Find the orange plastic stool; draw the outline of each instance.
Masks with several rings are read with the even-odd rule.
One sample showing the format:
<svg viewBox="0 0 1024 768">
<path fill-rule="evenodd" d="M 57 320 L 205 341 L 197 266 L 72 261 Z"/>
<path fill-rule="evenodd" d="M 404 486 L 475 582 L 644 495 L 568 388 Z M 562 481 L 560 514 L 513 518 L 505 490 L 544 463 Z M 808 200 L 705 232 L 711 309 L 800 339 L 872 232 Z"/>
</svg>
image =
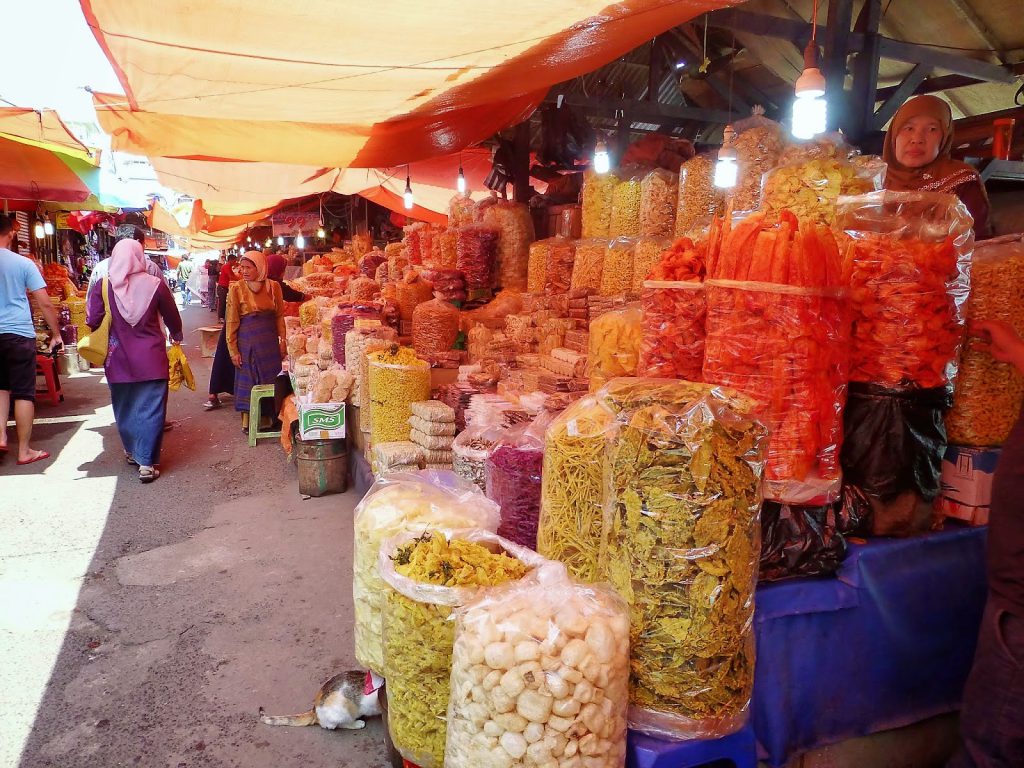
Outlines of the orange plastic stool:
<svg viewBox="0 0 1024 768">
<path fill-rule="evenodd" d="M 64 400 L 64 396 L 61 387 L 56 366 L 56 362 L 54 358 L 48 355 L 37 354 L 36 359 L 36 375 L 44 377 L 46 384 L 46 388 L 41 390 L 37 387 L 37 395 L 42 394 L 46 395 L 52 404 L 56 405 Z"/>
</svg>

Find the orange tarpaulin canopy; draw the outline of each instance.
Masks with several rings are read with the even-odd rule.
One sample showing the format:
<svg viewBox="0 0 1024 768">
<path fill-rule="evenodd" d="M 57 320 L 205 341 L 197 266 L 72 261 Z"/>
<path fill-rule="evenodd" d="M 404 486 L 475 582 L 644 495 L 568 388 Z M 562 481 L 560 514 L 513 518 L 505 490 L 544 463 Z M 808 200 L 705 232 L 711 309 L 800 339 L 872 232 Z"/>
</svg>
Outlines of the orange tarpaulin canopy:
<svg viewBox="0 0 1024 768">
<path fill-rule="evenodd" d="M 666 30 L 709 10 L 736 4 L 740 0 L 570 0 L 473 0 L 396 0 L 371 6 L 355 0 L 310 0 L 297 6 L 272 0 L 142 3 L 117 0 L 81 0 L 85 16 L 120 77 L 126 97 L 97 97 L 99 122 L 112 137 L 114 148 L 154 156 L 252 160 L 332 167 L 383 168 L 446 154 L 480 142 L 501 128 L 523 120 L 539 103 L 550 86 L 594 70 Z"/>
<path fill-rule="evenodd" d="M 158 200 L 147 214 L 147 220 L 150 227 L 177 236 L 189 237 L 199 235 L 223 236 L 229 233 L 236 234 L 261 221 L 273 213 L 274 207 L 239 215 L 225 216 L 212 216 L 205 211 L 202 201 L 194 201 L 188 222 L 184 224 Z"/>
<path fill-rule="evenodd" d="M 54 110 L 37 110 L 15 107 L 0 107 L 0 137 L 85 159 L 95 163 L 97 159 L 92 152 L 75 137 L 66 126 Z"/>
<path fill-rule="evenodd" d="M 42 201 L 83 202 L 92 194 L 91 190 L 71 168 L 62 160 L 60 155 L 43 148 L 0 137 L 0 198 L 7 198 Z"/>
</svg>

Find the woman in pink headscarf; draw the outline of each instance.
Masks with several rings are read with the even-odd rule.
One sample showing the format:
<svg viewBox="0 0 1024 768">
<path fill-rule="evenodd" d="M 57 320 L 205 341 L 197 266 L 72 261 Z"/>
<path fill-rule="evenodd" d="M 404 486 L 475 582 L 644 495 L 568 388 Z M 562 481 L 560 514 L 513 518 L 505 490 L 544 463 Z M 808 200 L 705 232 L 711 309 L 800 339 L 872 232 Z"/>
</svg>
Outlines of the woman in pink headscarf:
<svg viewBox="0 0 1024 768">
<path fill-rule="evenodd" d="M 103 298 L 103 288 L 108 290 L 111 321 L 109 343 L 104 369 L 110 389 L 115 419 L 128 463 L 139 466 L 139 478 L 144 483 L 153 482 L 159 475 L 158 465 L 166 411 L 168 388 L 168 362 L 165 336 L 160 324 L 161 317 L 174 344 L 180 344 L 182 337 L 182 322 L 172 293 L 164 281 L 147 272 L 144 250 L 136 240 L 125 239 L 116 244 L 112 253 L 107 277 L 90 292 L 87 303 L 87 324 L 94 330 L 100 325 L 106 311 Z"/>
</svg>

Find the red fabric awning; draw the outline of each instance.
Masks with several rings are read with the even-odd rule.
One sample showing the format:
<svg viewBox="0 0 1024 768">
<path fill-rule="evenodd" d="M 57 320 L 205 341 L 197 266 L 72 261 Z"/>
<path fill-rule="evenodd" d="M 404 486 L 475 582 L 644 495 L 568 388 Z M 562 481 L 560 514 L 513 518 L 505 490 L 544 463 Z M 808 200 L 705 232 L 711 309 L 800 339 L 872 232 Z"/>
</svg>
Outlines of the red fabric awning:
<svg viewBox="0 0 1024 768">
<path fill-rule="evenodd" d="M 65 202 L 84 202 L 91 194 L 90 189 L 68 165 L 62 161 L 60 155 L 43 148 L 12 140 L 0 138 L 0 198 L 7 198 L 27 200 Z"/>
</svg>

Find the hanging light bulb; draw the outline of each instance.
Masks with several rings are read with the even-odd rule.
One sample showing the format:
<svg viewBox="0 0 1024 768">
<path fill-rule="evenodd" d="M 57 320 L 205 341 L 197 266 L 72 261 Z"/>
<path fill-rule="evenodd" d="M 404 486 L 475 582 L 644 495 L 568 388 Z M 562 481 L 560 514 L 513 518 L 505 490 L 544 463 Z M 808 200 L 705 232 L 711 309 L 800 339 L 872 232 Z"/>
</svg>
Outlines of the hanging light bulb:
<svg viewBox="0 0 1024 768">
<path fill-rule="evenodd" d="M 598 174 L 602 174 L 607 173 L 610 169 L 610 158 L 604 138 L 599 138 L 596 143 L 593 161 L 593 170 Z"/>
<path fill-rule="evenodd" d="M 295 244 L 300 250 L 305 248 L 305 240 L 304 236 L 300 232 L 295 240 Z"/>
<path fill-rule="evenodd" d="M 318 229 L 317 232 L 317 238 L 321 239 L 321 240 L 325 239 L 326 235 L 325 229 L 324 228 L 322 224 Z"/>
<path fill-rule="evenodd" d="M 247 243 L 251 244 L 253 241 L 251 236 L 248 236 L 247 239 Z"/>
<path fill-rule="evenodd" d="M 285 242 L 283 236 L 278 236 L 277 241 L 277 245 L 280 246 L 284 246 Z"/>
<path fill-rule="evenodd" d="M 42 221 L 37 220 L 34 227 L 34 234 L 36 239 L 43 239 L 45 236 L 45 230 Z"/>
<path fill-rule="evenodd" d="M 725 127 L 723 137 L 723 144 L 718 153 L 718 161 L 716 162 L 713 182 L 715 187 L 724 189 L 735 187 L 738 177 L 737 154 L 733 144 L 736 134 L 734 127 L 730 124 Z"/>
<path fill-rule="evenodd" d="M 804 53 L 804 69 L 795 85 L 795 98 L 793 103 L 791 132 L 795 138 L 806 140 L 825 132 L 827 125 L 827 103 L 825 99 L 826 81 L 818 66 L 818 51 L 816 40 L 818 2 L 815 0 L 812 13 L 812 34 Z"/>
<path fill-rule="evenodd" d="M 269 248 L 272 244 L 272 240 L 268 237 L 264 244 L 265 246 Z"/>
<path fill-rule="evenodd" d="M 461 161 L 461 154 L 460 152 L 458 173 L 457 180 L 457 191 L 461 194 L 465 194 L 467 189 L 467 185 L 465 176 Z"/>
<path fill-rule="evenodd" d="M 414 198 L 411 186 L 411 179 L 409 174 L 409 170 L 407 165 L 407 177 L 405 190 L 403 196 L 405 210 L 411 210 L 414 205 Z"/>
<path fill-rule="evenodd" d="M 53 223 L 51 221 L 48 214 L 47 214 L 44 221 L 44 234 L 48 236 L 52 236 L 55 232 Z"/>
</svg>

